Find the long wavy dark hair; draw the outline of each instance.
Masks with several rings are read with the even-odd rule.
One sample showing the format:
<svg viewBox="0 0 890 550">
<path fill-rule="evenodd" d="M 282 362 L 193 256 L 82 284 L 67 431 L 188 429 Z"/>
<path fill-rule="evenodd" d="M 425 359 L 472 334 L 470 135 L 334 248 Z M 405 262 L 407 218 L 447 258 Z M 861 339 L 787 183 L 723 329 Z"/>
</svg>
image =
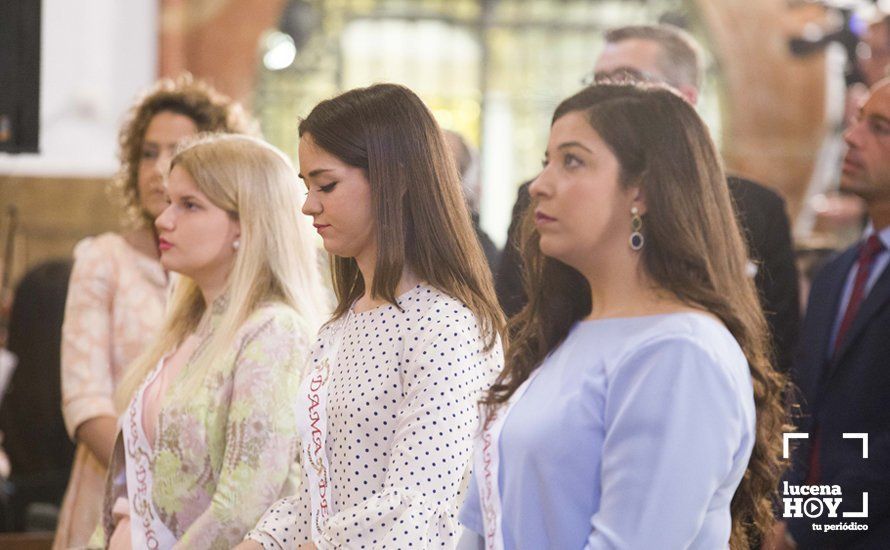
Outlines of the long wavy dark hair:
<svg viewBox="0 0 890 550">
<path fill-rule="evenodd" d="M 748 361 L 753 384 L 756 413 L 756 438 L 749 465 L 731 503 L 732 527 L 730 543 L 732 550 L 749 548 L 756 539 L 769 531 L 773 525 L 772 499 L 785 464 L 780 460 L 781 438 L 787 418 L 782 399 L 785 378 L 772 366 L 767 326 L 752 279 L 746 275 L 747 250 L 734 213 L 722 165 L 706 127 L 692 107 L 678 95 L 664 86 L 624 84 L 602 84 L 589 87 L 562 102 L 555 111 L 553 122 L 569 113 L 580 111 L 618 159 L 621 186 L 639 185 L 647 201 L 644 222 L 645 247 L 641 251 L 641 265 L 653 282 L 685 305 L 708 311 L 720 319 L 740 345 Z M 506 366 L 482 401 L 490 417 L 566 337 L 574 324 L 591 312 L 591 293 L 586 279 L 575 269 L 542 254 L 529 207 L 523 226 L 521 245 L 524 263 L 525 289 L 530 301 L 511 321 L 509 329 L 512 342 L 506 358 Z"/>
<path fill-rule="evenodd" d="M 421 279 L 465 304 L 479 319 L 489 348 L 506 335 L 506 322 L 495 295 L 492 276 L 472 225 L 469 210 L 464 200 L 456 167 L 441 130 L 427 106 L 408 88 L 393 84 L 377 84 L 369 87 L 354 89 L 319 103 L 299 125 L 299 136 L 310 134 L 317 145 L 347 164 L 363 170 L 371 187 L 371 207 L 374 214 L 377 256 L 371 294 L 396 305 L 395 291 L 404 269 L 407 265 Z M 332 278 L 337 301 L 333 319 L 340 318 L 365 291 L 365 282 L 354 258 L 332 256 Z"/>
</svg>

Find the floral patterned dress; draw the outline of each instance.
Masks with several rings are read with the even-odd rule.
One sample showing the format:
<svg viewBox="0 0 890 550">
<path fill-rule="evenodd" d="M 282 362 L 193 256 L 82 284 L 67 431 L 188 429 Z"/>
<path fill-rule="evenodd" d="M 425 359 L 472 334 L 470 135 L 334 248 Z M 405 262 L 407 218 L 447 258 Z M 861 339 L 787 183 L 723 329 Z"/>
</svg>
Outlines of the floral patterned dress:
<svg viewBox="0 0 890 550">
<path fill-rule="evenodd" d="M 239 330 L 228 351 L 203 375 L 200 385 L 190 384 L 184 378 L 189 370 L 188 362 L 173 380 L 162 400 L 148 462 L 152 480 L 149 499 L 158 518 L 177 539 L 176 548 L 230 548 L 240 541 L 272 502 L 295 491 L 297 486 L 297 443 L 294 404 L 310 339 L 294 309 L 280 304 L 269 304 L 258 309 Z M 119 436 L 115 447 L 105 499 L 103 522 L 106 541 L 113 531 L 112 507 L 119 497 L 127 496 L 126 463 L 123 441 Z M 215 311 L 211 324 L 216 324 L 221 313 Z"/>
</svg>

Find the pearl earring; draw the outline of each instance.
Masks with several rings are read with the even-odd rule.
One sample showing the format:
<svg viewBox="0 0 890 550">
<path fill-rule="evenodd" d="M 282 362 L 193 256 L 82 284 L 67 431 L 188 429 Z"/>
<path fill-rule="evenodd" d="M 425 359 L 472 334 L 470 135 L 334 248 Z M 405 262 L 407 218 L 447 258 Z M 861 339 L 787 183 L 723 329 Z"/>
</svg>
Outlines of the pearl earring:
<svg viewBox="0 0 890 550">
<path fill-rule="evenodd" d="M 237 251 L 239 249 L 240 245 L 240 241 L 241 240 L 237 239 L 232 243 L 232 248 Z"/>
</svg>

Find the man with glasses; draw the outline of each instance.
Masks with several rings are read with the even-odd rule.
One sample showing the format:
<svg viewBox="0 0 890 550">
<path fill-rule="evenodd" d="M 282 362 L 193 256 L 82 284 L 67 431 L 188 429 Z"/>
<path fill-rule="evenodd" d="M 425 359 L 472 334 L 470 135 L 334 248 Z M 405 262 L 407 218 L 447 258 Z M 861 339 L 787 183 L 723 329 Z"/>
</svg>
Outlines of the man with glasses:
<svg viewBox="0 0 890 550">
<path fill-rule="evenodd" d="M 730 175 L 728 182 L 740 223 L 745 231 L 752 260 L 750 271 L 754 277 L 772 334 L 778 368 L 787 371 L 791 361 L 792 349 L 797 339 L 799 320 L 798 280 L 790 233 L 790 225 L 783 200 L 776 193 L 757 183 Z M 605 80 L 664 83 L 671 86 L 693 105 L 697 104 L 704 74 L 701 48 L 688 33 L 670 25 L 639 25 L 611 29 L 605 33 L 605 46 L 595 64 L 593 73 L 583 80 L 584 85 Z M 507 315 L 514 315 L 524 306 L 526 299 L 521 286 L 521 265 L 517 244 L 521 217 L 530 202 L 527 183 L 520 187 L 505 247 L 496 279 L 498 297 Z"/>
</svg>

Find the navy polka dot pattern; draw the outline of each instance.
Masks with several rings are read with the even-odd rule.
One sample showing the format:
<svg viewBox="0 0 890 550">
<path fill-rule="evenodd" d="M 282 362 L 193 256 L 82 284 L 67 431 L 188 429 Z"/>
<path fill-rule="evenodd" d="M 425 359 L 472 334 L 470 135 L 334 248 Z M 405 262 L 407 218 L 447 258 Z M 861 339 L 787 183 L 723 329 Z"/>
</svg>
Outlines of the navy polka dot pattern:
<svg viewBox="0 0 890 550">
<path fill-rule="evenodd" d="M 328 387 L 326 450 L 330 465 L 329 480 L 333 515 L 322 524 L 323 541 L 315 541 L 320 549 L 333 548 L 366 549 L 455 548 L 459 528 L 456 518 L 468 480 L 474 435 L 478 428 L 478 399 L 504 363 L 500 343 L 487 352 L 478 320 L 464 304 L 428 285 L 419 285 L 397 299 L 402 311 L 391 304 L 348 316 L 323 327 L 309 357 L 313 363 L 323 360 L 327 347 L 339 336 L 342 340 Z M 304 483 L 298 495 L 276 502 L 247 537 L 262 543 L 265 548 L 294 548 L 310 540 L 310 497 Z"/>
</svg>

